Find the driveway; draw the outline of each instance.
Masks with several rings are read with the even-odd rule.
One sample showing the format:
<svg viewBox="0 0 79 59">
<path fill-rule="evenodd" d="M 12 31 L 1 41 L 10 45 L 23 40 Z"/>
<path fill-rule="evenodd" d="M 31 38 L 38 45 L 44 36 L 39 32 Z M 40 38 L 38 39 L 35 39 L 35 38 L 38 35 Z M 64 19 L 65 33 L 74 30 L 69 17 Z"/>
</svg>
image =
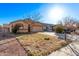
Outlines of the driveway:
<svg viewBox="0 0 79 59">
<path fill-rule="evenodd" d="M 7 34 L 5 35 L 6 37 L 5 36 L 6 40 L 5 38 L 4 40 L 4 36 L 2 41 L 1 39 L 0 42 L 0 56 L 23 56 L 27 55 L 23 48 L 16 39 L 15 37 L 10 38 L 12 37 L 10 37 L 6 38 L 7 36 L 7 35 L 11 36 L 11 34 Z M 2 38 L 2 37 L 1 36 L 1 38 Z"/>
</svg>

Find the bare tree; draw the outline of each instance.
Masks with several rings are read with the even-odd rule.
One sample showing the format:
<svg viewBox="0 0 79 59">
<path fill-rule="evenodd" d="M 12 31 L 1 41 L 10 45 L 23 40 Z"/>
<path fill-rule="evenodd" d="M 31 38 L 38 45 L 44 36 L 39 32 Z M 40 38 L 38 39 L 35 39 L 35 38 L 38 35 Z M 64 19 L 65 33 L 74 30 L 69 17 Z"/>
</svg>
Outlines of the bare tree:
<svg viewBox="0 0 79 59">
<path fill-rule="evenodd" d="M 32 13 L 28 15 L 27 15 L 24 17 L 22 18 L 29 18 L 36 21 L 40 21 L 42 17 L 43 16 L 39 13 Z"/>
<path fill-rule="evenodd" d="M 73 24 L 77 22 L 75 21 L 76 19 L 72 17 L 68 16 L 70 17 L 66 17 L 62 19 L 64 20 L 62 21 L 64 25 L 71 24 Z"/>
<path fill-rule="evenodd" d="M 76 29 L 77 29 L 77 25 L 78 23 L 75 18 L 69 16 L 69 17 L 62 18 L 64 19 L 59 22 L 59 23 L 63 25 L 64 27 L 64 28 L 68 29 L 72 31 Z"/>
<path fill-rule="evenodd" d="M 66 27 L 64 28 L 76 29 L 78 25 L 79 22 L 77 21 L 78 20 L 70 16 L 67 17 L 65 17 L 59 22 L 64 26 Z"/>
<path fill-rule="evenodd" d="M 58 21 L 58 24 L 65 25 L 73 24 L 71 25 L 76 24 L 79 22 L 77 21 L 76 20 L 76 19 L 72 17 L 68 16 L 69 17 L 64 17 L 62 20 Z"/>
</svg>

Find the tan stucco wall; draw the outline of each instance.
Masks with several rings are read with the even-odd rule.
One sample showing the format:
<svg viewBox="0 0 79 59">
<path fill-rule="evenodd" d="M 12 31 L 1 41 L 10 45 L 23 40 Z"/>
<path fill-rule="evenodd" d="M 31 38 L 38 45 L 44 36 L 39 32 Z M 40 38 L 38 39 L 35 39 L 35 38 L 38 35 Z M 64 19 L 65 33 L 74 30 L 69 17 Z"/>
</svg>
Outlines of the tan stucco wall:
<svg viewBox="0 0 79 59">
<path fill-rule="evenodd" d="M 18 30 L 18 32 L 20 32 L 25 33 L 29 31 L 27 30 Z"/>
<path fill-rule="evenodd" d="M 33 26 L 32 29 L 33 32 L 39 31 L 43 31 L 43 30 L 42 26 Z"/>
<path fill-rule="evenodd" d="M 21 21 L 17 22 L 10 24 L 10 32 L 13 32 L 11 31 L 12 27 L 13 27 L 17 24 L 23 24 L 23 31 L 22 29 L 18 31 L 21 32 L 28 32 L 28 25 L 30 25 L 30 29 L 31 27 L 30 31 L 33 32 L 43 31 L 43 25 L 39 23 L 37 23 L 30 21 L 24 22 Z"/>
</svg>

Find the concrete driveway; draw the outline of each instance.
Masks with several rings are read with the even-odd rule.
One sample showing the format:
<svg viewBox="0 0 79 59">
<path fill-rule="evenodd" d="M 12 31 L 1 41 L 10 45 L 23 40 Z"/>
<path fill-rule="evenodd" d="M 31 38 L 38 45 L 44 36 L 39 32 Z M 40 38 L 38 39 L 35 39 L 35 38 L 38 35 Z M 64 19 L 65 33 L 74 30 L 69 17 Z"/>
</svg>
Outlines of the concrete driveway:
<svg viewBox="0 0 79 59">
<path fill-rule="evenodd" d="M 16 39 L 15 37 L 11 37 L 13 38 L 9 37 L 6 39 L 5 40 L 3 36 L 3 40 L 0 40 L 0 56 L 23 56 L 27 55 L 24 49 L 23 48 Z M 6 35 L 5 39 L 7 37 L 7 33 Z M 11 36 L 11 34 L 8 35 Z M 1 36 L 1 38 L 2 38 L 2 37 Z"/>
</svg>

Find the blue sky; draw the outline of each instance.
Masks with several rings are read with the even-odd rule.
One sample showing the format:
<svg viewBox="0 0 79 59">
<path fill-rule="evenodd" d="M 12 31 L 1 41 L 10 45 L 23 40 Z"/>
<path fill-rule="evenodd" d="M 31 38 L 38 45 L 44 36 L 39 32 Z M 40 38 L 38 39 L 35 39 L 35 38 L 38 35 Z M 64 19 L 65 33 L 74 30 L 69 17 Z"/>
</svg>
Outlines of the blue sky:
<svg viewBox="0 0 79 59">
<path fill-rule="evenodd" d="M 69 3 L 65 4 L 57 4 L 53 3 L 55 4 L 51 3 L 53 4 L 43 3 L 45 4 L 41 3 L 15 3 L 17 4 L 13 3 L 6 3 L 8 4 L 3 3 L 1 4 L 0 2 L 0 24 L 5 24 L 10 22 L 13 21 L 20 19 L 26 18 L 27 16 L 31 14 L 34 15 L 36 14 L 34 13 L 40 13 L 42 17 L 40 20 L 42 22 L 46 23 L 55 24 L 56 23 L 64 17 L 69 16 L 71 16 L 77 19 L 79 19 L 79 4 L 67 4 Z"/>
</svg>

